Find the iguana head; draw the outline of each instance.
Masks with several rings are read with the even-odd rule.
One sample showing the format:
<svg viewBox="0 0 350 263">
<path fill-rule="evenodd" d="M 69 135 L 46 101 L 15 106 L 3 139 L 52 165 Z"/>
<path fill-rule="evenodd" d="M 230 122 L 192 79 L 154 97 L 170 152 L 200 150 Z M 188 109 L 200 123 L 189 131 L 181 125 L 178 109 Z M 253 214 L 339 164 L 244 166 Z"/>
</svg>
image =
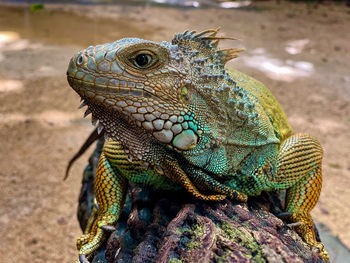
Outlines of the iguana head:
<svg viewBox="0 0 350 263">
<path fill-rule="evenodd" d="M 100 125 L 104 127 L 106 134 L 122 142 L 125 147 L 132 148 L 133 140 L 144 144 L 154 141 L 180 151 L 199 151 L 205 149 L 213 141 L 217 140 L 221 133 L 217 123 L 218 115 L 226 114 L 217 107 L 218 99 L 214 93 L 218 90 L 222 91 L 228 88 L 230 78 L 224 69 L 224 64 L 229 60 L 235 57 L 240 50 L 236 49 L 217 50 L 217 44 L 222 37 L 216 37 L 218 30 L 208 30 L 198 34 L 194 31 L 177 34 L 171 42 L 164 42 L 158 43 L 136 38 L 125 38 L 112 43 L 90 47 L 78 53 L 71 59 L 67 73 L 69 83 L 83 100 L 83 104 L 88 106 L 87 114 L 92 112 L 93 122 L 99 120 Z M 134 153 L 141 158 L 142 152 L 147 151 L 147 147 Z"/>
</svg>

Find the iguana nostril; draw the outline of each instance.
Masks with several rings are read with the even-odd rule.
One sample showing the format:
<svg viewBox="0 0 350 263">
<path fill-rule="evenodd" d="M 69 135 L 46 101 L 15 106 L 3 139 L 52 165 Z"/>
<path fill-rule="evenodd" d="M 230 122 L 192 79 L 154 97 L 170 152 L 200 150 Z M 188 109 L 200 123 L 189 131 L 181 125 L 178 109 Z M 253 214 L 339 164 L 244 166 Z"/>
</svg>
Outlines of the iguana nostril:
<svg viewBox="0 0 350 263">
<path fill-rule="evenodd" d="M 85 60 L 85 56 L 82 54 L 80 54 L 77 59 L 76 62 L 78 66 L 80 66 L 84 64 Z"/>
</svg>

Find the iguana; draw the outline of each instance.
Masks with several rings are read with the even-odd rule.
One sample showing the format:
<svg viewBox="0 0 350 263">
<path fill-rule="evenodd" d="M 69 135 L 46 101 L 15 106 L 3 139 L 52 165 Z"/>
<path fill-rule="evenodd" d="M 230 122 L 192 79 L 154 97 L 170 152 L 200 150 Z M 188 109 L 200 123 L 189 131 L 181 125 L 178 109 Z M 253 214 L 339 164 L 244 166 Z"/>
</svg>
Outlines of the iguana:
<svg viewBox="0 0 350 263">
<path fill-rule="evenodd" d="M 99 122 L 97 130 L 105 134 L 105 142 L 96 173 L 94 190 L 97 203 L 84 233 L 77 241 L 80 262 L 85 262 L 102 243 L 106 232 L 112 230 L 121 212 L 125 199 L 128 181 L 164 189 L 184 188 L 194 197 L 202 200 L 219 201 L 228 198 L 245 202 L 248 196 L 258 195 L 263 191 L 286 190 L 286 215 L 293 222 L 296 230 L 313 249 L 319 252 L 325 261 L 330 260 L 322 242 L 316 241 L 313 223 L 310 212 L 319 199 L 322 181 L 321 166 L 323 152 L 320 143 L 310 135 L 294 133 L 281 106 L 265 86 L 251 77 L 232 69 L 225 68 L 226 63 L 237 56 L 241 49 L 218 49 L 220 39 L 229 39 L 217 35 L 219 29 L 200 32 L 192 31 L 176 34 L 172 41 L 159 43 L 136 38 L 125 38 L 108 44 L 92 46 L 74 55 L 70 62 L 67 74 L 69 85 L 83 98 L 82 106 L 88 106 L 85 115 L 92 113 L 92 123 Z"/>
</svg>

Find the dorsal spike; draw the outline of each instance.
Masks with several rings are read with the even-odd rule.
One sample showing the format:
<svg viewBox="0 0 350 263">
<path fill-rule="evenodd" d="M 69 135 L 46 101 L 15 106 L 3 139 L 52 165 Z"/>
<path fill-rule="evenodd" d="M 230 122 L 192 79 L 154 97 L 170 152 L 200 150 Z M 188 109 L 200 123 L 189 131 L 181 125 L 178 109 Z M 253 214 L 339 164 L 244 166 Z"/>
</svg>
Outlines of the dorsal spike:
<svg viewBox="0 0 350 263">
<path fill-rule="evenodd" d="M 216 40 L 211 43 L 215 48 L 215 50 L 218 46 L 220 40 Z"/>
<path fill-rule="evenodd" d="M 173 42 L 176 42 L 181 41 L 181 38 L 186 39 L 192 39 L 198 41 L 204 40 L 211 41 L 215 41 L 224 39 L 227 40 L 238 40 L 237 38 L 221 36 L 216 36 L 220 29 L 220 27 L 216 28 L 218 29 L 211 29 L 205 30 L 201 32 L 196 34 L 196 31 L 191 31 L 187 30 L 182 33 L 183 34 L 180 33 L 176 34 L 173 40 Z"/>
<path fill-rule="evenodd" d="M 225 49 L 217 51 L 222 57 L 223 63 L 225 64 L 229 61 L 233 59 L 238 57 L 240 52 L 244 51 L 244 49 L 236 48 L 228 48 L 230 49 Z"/>
<path fill-rule="evenodd" d="M 219 32 L 220 28 L 219 26 L 217 29 L 209 29 L 201 32 L 195 35 L 198 37 L 200 37 L 206 34 L 210 33 L 209 37 L 210 36 L 214 36 Z"/>
<path fill-rule="evenodd" d="M 201 37 L 201 39 L 208 40 L 238 40 L 238 39 L 231 37 L 215 36 L 205 36 Z"/>
<path fill-rule="evenodd" d="M 237 57 L 239 52 L 243 51 L 242 49 L 232 48 L 228 49 L 218 50 L 218 46 L 221 40 L 236 40 L 236 38 L 223 36 L 217 36 L 220 28 L 215 29 L 210 29 L 203 31 L 199 33 L 195 33 L 195 31 L 186 31 L 181 34 L 177 34 L 172 41 L 172 44 L 178 46 L 180 52 L 183 52 L 185 58 L 190 60 L 191 65 L 196 66 L 207 67 L 213 70 L 218 70 L 223 69 L 225 64 L 230 60 Z M 201 60 L 202 57 L 207 57 L 210 61 Z M 205 71 L 201 70 L 200 74 L 204 74 L 206 77 Z M 205 64 L 208 62 L 208 65 Z"/>
<path fill-rule="evenodd" d="M 215 37 L 219 31 L 220 31 L 221 27 L 218 27 L 218 28 L 214 30 L 215 31 L 207 36 L 214 37 Z"/>
</svg>

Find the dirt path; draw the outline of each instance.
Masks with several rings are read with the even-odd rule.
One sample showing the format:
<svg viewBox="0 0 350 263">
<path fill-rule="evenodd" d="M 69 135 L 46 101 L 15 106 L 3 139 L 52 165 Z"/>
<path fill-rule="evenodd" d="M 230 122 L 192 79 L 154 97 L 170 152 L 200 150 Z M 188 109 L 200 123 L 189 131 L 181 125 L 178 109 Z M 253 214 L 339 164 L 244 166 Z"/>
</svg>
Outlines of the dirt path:
<svg viewBox="0 0 350 263">
<path fill-rule="evenodd" d="M 279 6 L 274 3 L 259 3 L 253 10 L 180 10 L 167 8 L 102 6 L 65 6 L 49 5 L 43 10 L 31 13 L 27 9 L 0 6 L 0 189 L 0 253 L 5 263 L 26 261 L 35 262 L 71 262 L 76 255 L 74 244 L 80 231 L 75 215 L 82 170 L 88 155 L 84 156 L 73 168 L 69 180 L 62 182 L 65 166 L 68 160 L 78 148 L 92 128 L 88 120 L 82 120 L 82 111 L 76 110 L 80 99 L 68 86 L 65 77 L 65 72 L 69 59 L 74 52 L 89 45 L 113 41 L 121 37 L 136 36 L 158 41 L 171 39 L 174 33 L 190 28 L 199 30 L 221 26 L 223 35 L 239 37 L 240 42 L 223 42 L 222 46 L 244 46 L 247 51 L 230 65 L 257 78 L 268 86 L 280 101 L 296 131 L 310 133 L 319 138 L 325 149 L 324 172 L 324 186 L 320 201 L 312 213 L 318 223 L 323 223 L 350 248 L 350 208 L 348 201 L 350 194 L 350 48 L 350 14 L 345 7 L 330 5 L 308 10 L 305 5 L 285 3 Z"/>
</svg>

